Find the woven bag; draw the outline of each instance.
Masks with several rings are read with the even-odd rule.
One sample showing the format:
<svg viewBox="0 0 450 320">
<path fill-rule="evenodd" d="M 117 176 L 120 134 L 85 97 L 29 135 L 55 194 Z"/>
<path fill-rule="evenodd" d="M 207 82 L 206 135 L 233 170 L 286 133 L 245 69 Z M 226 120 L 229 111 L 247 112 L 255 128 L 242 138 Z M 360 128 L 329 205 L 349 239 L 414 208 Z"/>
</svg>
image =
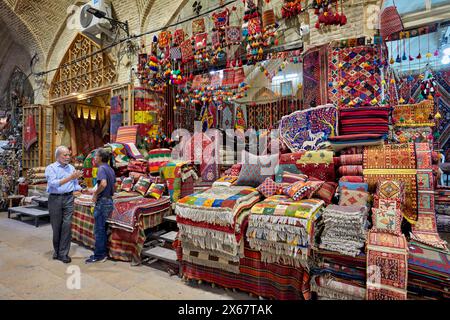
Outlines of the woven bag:
<svg viewBox="0 0 450 320">
<path fill-rule="evenodd" d="M 395 33 L 399 32 L 403 30 L 403 24 L 400 16 L 395 5 L 386 7 L 382 12 L 380 16 L 380 34 L 383 40 L 384 40 L 391 35 Z"/>
</svg>

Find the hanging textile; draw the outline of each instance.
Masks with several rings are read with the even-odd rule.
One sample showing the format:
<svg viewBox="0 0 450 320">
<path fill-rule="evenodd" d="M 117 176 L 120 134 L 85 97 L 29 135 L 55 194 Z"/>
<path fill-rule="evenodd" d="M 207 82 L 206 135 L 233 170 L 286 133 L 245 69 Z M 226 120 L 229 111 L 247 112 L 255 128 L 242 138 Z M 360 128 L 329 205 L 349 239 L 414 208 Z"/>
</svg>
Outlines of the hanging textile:
<svg viewBox="0 0 450 320">
<path fill-rule="evenodd" d="M 228 105 L 224 105 L 224 106 L 221 113 L 222 113 L 222 115 L 221 128 L 225 130 L 228 129 L 233 129 L 233 115 L 231 107 Z"/>
<path fill-rule="evenodd" d="M 29 114 L 27 118 L 25 123 L 25 127 L 23 131 L 23 144 L 25 148 L 26 151 L 28 151 L 34 143 L 38 140 L 36 127 L 35 124 L 33 115 Z"/>
<path fill-rule="evenodd" d="M 234 118 L 235 128 L 236 130 L 240 130 L 243 132 L 246 130 L 247 126 L 247 110 L 245 105 L 236 105 L 235 108 L 235 114 Z"/>
<path fill-rule="evenodd" d="M 121 96 L 113 96 L 110 101 L 110 105 L 111 107 L 110 112 L 111 116 L 110 125 L 110 137 L 111 141 L 115 141 L 115 140 L 117 136 L 117 131 L 118 129 L 122 124 L 123 117 L 122 112 L 122 100 Z"/>
<path fill-rule="evenodd" d="M 350 108 L 356 106 L 370 105 L 372 101 L 378 103 L 381 99 L 381 76 L 379 67 L 374 62 L 379 60 L 377 48 L 373 46 L 357 46 L 359 47 L 339 48 L 331 48 L 328 54 L 328 79 L 329 83 L 328 94 L 328 100 L 340 108 Z"/>
<path fill-rule="evenodd" d="M 327 81 L 327 46 L 322 46 L 308 51 L 305 55 L 303 59 L 303 101 L 304 108 L 314 107 L 323 104 L 327 102 L 327 88 L 328 90 Z"/>
</svg>

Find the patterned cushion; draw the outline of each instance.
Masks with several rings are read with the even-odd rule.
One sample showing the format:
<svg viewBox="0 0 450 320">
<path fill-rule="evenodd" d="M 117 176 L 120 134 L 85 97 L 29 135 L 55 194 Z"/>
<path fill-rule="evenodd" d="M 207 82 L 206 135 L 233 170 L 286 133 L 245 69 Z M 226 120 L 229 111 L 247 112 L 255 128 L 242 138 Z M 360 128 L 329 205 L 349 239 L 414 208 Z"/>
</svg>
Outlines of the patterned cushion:
<svg viewBox="0 0 450 320">
<path fill-rule="evenodd" d="M 256 188 L 263 196 L 268 197 L 269 197 L 276 194 L 279 189 L 279 185 L 270 178 L 266 178 L 263 183 Z"/>
<path fill-rule="evenodd" d="M 282 182 L 282 175 L 286 170 L 286 172 L 298 174 L 301 173 L 300 171 L 295 164 L 281 164 L 281 163 L 275 167 L 275 182 L 280 183 Z"/>
<path fill-rule="evenodd" d="M 297 174 L 288 172 L 283 172 L 281 182 L 284 183 L 292 183 L 300 181 L 305 182 L 308 180 L 308 176 L 300 173 L 301 174 Z"/>
<path fill-rule="evenodd" d="M 372 208 L 372 220 L 373 226 L 372 230 L 376 232 L 383 232 L 392 233 L 397 235 L 401 235 L 401 226 L 402 214 L 400 210 L 387 210 Z"/>
<path fill-rule="evenodd" d="M 128 192 L 132 190 L 133 186 L 133 177 L 126 177 L 122 182 L 121 186 L 121 190 L 124 191 Z"/>
<path fill-rule="evenodd" d="M 284 194 L 290 197 L 296 201 L 298 201 L 309 196 L 309 195 L 313 189 L 312 186 L 308 185 L 307 182 L 299 181 L 296 182 L 284 188 L 284 191 L 283 189 Z"/>
<path fill-rule="evenodd" d="M 311 191 L 308 195 L 308 196 L 306 197 L 311 198 L 316 195 L 315 194 L 322 186 L 325 182 L 326 181 L 322 181 L 318 180 L 319 181 L 309 181 L 305 182 L 311 187 Z"/>
<path fill-rule="evenodd" d="M 156 199 L 157 199 L 161 198 L 162 194 L 163 194 L 165 189 L 165 185 L 152 183 L 147 192 L 145 195 L 146 196 L 152 197 Z"/>
<path fill-rule="evenodd" d="M 142 176 L 141 176 L 138 181 L 133 188 L 134 191 L 136 191 L 142 195 L 145 195 L 147 192 L 151 184 L 151 180 L 149 178 Z"/>
<path fill-rule="evenodd" d="M 147 157 L 148 161 L 148 165 L 150 173 L 157 173 L 159 172 L 159 168 L 172 159 L 171 156 L 171 149 L 163 148 L 159 148 L 161 149 L 154 149 L 148 152 L 148 156 Z"/>
<path fill-rule="evenodd" d="M 339 205 L 344 206 L 351 206 L 349 205 L 355 206 L 353 205 L 367 206 L 368 199 L 369 195 L 369 193 L 362 191 L 344 189 L 340 193 Z"/>
<path fill-rule="evenodd" d="M 374 202 L 373 207 L 376 208 L 386 210 L 401 210 L 401 204 L 400 199 L 396 198 L 385 198 L 385 199 L 378 197 L 380 196 L 375 195 L 374 198 Z"/>
<path fill-rule="evenodd" d="M 399 198 L 402 203 L 404 202 L 405 196 L 405 186 L 404 182 L 395 180 L 382 180 L 378 182 L 377 186 L 377 190 L 376 194 L 381 198 L 385 199 L 386 198 Z"/>
<path fill-rule="evenodd" d="M 278 154 L 267 156 L 256 156 L 249 153 L 243 150 L 242 154 L 242 158 L 243 162 L 236 185 L 241 186 L 251 186 L 256 188 L 259 185 L 268 177 L 274 178 L 274 169 L 276 162 L 278 158 Z"/>
<path fill-rule="evenodd" d="M 314 197 L 318 198 L 324 201 L 327 205 L 331 204 L 337 188 L 338 187 L 337 183 L 333 182 L 326 182 L 315 192 Z"/>
<path fill-rule="evenodd" d="M 346 189 L 353 190 L 363 191 L 368 192 L 368 184 L 366 183 L 356 183 L 339 181 L 339 189 L 342 190 Z"/>
<path fill-rule="evenodd" d="M 129 176 L 133 178 L 134 183 L 136 183 L 139 179 L 141 176 L 145 176 L 145 174 L 144 173 L 136 172 L 131 172 L 130 171 Z"/>
<path fill-rule="evenodd" d="M 242 166 L 242 164 L 235 164 L 231 166 L 230 175 L 232 176 L 239 176 Z"/>
</svg>

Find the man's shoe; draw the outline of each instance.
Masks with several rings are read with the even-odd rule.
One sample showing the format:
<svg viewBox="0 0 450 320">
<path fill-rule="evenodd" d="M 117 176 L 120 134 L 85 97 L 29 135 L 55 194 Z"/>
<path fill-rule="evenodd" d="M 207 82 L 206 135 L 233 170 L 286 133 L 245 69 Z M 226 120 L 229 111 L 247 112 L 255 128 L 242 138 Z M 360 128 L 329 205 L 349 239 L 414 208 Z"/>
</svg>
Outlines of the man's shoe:
<svg viewBox="0 0 450 320">
<path fill-rule="evenodd" d="M 71 263 L 72 260 L 71 259 L 69 256 L 65 256 L 67 257 L 58 258 L 58 260 L 63 261 L 61 262 L 68 264 L 66 263 Z"/>
<path fill-rule="evenodd" d="M 105 262 L 107 259 L 107 257 L 105 257 L 98 259 L 100 258 L 94 258 L 96 257 L 92 256 L 86 260 L 85 261 L 86 264 L 93 263 L 101 262 Z"/>
</svg>

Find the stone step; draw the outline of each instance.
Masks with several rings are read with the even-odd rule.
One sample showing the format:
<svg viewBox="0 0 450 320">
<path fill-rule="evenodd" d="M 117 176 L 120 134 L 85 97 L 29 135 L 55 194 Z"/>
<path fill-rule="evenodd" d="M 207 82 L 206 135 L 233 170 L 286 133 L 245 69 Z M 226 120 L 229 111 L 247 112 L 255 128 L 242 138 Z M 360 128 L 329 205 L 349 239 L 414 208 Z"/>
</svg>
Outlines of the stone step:
<svg viewBox="0 0 450 320">
<path fill-rule="evenodd" d="M 171 243 L 174 241 L 175 241 L 177 233 L 176 231 L 171 231 L 161 235 L 160 238 L 161 239 L 167 241 Z"/>
<path fill-rule="evenodd" d="M 160 260 L 170 263 L 177 264 L 177 259 L 176 252 L 173 250 L 168 249 L 161 247 L 158 246 L 144 251 L 142 253 L 143 256 Z"/>
<path fill-rule="evenodd" d="M 173 222 L 171 223 L 176 223 L 176 215 L 169 215 L 171 216 L 167 216 L 163 218 L 164 221 Z"/>
</svg>

